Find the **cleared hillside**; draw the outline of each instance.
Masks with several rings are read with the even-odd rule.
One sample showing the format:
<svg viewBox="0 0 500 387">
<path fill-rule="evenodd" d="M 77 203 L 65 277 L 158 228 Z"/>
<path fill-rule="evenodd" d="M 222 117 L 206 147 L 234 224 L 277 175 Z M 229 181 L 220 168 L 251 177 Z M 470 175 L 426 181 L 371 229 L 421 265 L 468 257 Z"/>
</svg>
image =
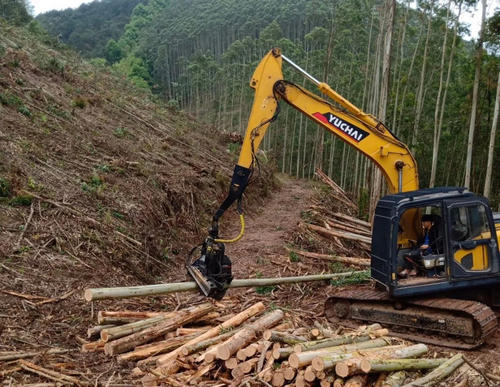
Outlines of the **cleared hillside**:
<svg viewBox="0 0 500 387">
<path fill-rule="evenodd" d="M 74 336 L 87 313 L 80 296 L 83 287 L 125 284 L 156 283 L 170 278 L 185 279 L 183 264 L 187 250 L 202 239 L 206 232 L 212 213 L 226 193 L 235 157 L 223 135 L 213 129 L 200 125 L 189 115 L 169 110 L 153 102 L 150 96 L 134 88 L 127 82 L 85 62 L 67 49 L 41 44 L 37 37 L 25 30 L 0 24 L 0 290 L 49 298 L 67 295 L 62 301 L 41 306 L 2 293 L 0 305 L 0 344 L 7 349 L 28 349 L 35 339 L 39 344 L 62 345 L 65 340 L 74 345 Z M 250 195 L 263 197 L 258 178 Z M 49 328 L 46 323 L 55 318 L 58 324 Z M 268 174 L 263 169 L 261 177 Z"/>
</svg>

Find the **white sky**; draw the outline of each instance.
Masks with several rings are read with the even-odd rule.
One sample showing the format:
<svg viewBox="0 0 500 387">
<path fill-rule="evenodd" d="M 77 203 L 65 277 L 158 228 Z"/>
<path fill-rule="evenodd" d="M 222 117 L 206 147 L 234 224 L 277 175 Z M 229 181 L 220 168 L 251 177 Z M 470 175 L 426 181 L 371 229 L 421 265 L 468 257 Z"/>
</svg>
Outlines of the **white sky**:
<svg viewBox="0 0 500 387">
<path fill-rule="evenodd" d="M 34 14 L 37 15 L 40 13 L 46 12 L 50 10 L 60 10 L 68 8 L 76 8 L 81 4 L 90 2 L 93 0 L 30 0 L 30 1 L 34 7 Z M 461 22 L 469 24 L 472 38 L 477 38 L 480 29 L 481 11 L 480 1 L 474 9 L 462 10 Z M 487 0 L 488 5 L 487 8 L 487 17 L 492 16 L 494 12 L 495 4 L 498 4 L 498 0 Z"/>
<path fill-rule="evenodd" d="M 34 14 L 36 15 L 52 10 L 60 10 L 68 8 L 76 8 L 80 5 L 84 3 L 88 3 L 93 0 L 29 0 L 34 7 Z"/>
</svg>

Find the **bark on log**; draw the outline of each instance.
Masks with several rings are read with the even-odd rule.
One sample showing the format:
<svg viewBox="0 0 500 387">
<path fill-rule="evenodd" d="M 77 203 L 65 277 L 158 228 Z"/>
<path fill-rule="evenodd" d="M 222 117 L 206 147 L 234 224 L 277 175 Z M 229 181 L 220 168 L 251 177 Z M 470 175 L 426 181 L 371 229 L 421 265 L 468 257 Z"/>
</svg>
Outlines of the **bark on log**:
<svg viewBox="0 0 500 387">
<path fill-rule="evenodd" d="M 106 325 L 98 325 L 87 329 L 87 336 L 88 338 L 92 338 L 94 336 L 100 336 L 100 332 L 104 329 L 107 329 L 115 327 L 117 325 L 109 324 Z"/>
<path fill-rule="evenodd" d="M 323 260 L 343 263 L 353 265 L 368 267 L 370 266 L 370 261 L 369 259 L 353 257 L 339 257 L 331 255 L 322 254 L 304 251 L 298 251 L 292 250 L 297 254 L 310 258 Z"/>
<path fill-rule="evenodd" d="M 224 360 L 229 358 L 241 348 L 251 342 L 257 334 L 278 323 L 282 319 L 284 315 L 283 311 L 277 309 L 265 315 L 247 327 L 241 330 L 223 343 L 218 346 L 217 351 L 217 358 Z"/>
<path fill-rule="evenodd" d="M 345 335 L 337 338 L 328 338 L 320 340 L 305 342 L 294 345 L 294 351 L 297 352 L 309 351 L 314 350 L 341 345 L 361 342 L 370 340 L 375 337 L 382 337 L 388 334 L 388 329 L 379 329 L 381 330 L 369 331 L 367 335 L 356 336 L 352 334 Z"/>
<path fill-rule="evenodd" d="M 31 352 L 23 352 L 19 351 L 7 352 L 0 352 L 0 361 L 8 361 L 22 359 L 36 356 L 41 355 L 56 354 L 60 354 L 69 352 L 70 350 L 66 349 L 52 348 L 54 349 L 49 349 L 45 351 Z"/>
<path fill-rule="evenodd" d="M 175 315 L 165 320 L 160 323 L 128 336 L 120 338 L 105 345 L 105 354 L 112 355 L 125 352 L 141 344 L 143 344 L 163 335 L 168 332 L 174 330 L 180 326 L 189 322 L 194 321 L 203 315 L 208 313 L 214 309 L 213 304 L 208 303 L 197 306 L 176 312 Z"/>
<path fill-rule="evenodd" d="M 403 358 L 405 357 L 398 357 L 397 352 L 405 347 L 401 345 L 397 345 L 393 346 L 387 346 L 380 348 L 371 348 L 343 354 L 331 354 L 321 355 L 313 359 L 311 364 L 315 370 L 320 371 L 328 370 L 335 367 L 337 363 L 348 360 L 354 357 L 364 357 L 368 358 L 377 357 L 392 357 Z M 414 353 L 416 357 L 426 352 L 418 351 L 411 351 L 404 353 L 411 357 Z M 412 347 L 422 348 L 422 344 L 418 344 Z M 427 346 L 424 350 L 427 351 Z M 399 355 L 403 356 L 403 354 Z"/>
<path fill-rule="evenodd" d="M 304 372 L 304 379 L 308 382 L 312 383 L 316 378 L 316 375 L 314 371 L 310 365 L 308 366 L 307 366 Z"/>
<path fill-rule="evenodd" d="M 263 336 L 264 340 L 267 340 L 272 342 L 276 342 L 283 343 L 288 345 L 292 345 L 292 346 L 299 343 L 306 342 L 307 340 L 301 337 L 290 334 L 284 332 L 280 332 L 273 330 L 268 330 L 264 331 Z"/>
<path fill-rule="evenodd" d="M 136 347 L 133 351 L 119 355 L 117 358 L 118 362 L 121 363 L 129 361 L 134 361 L 143 359 L 147 358 L 151 356 L 158 355 L 170 351 L 179 347 L 184 344 L 188 341 L 198 336 L 196 333 L 195 335 L 176 337 L 169 339 L 149 344 Z"/>
<path fill-rule="evenodd" d="M 384 359 L 380 360 L 376 359 L 375 360 L 361 359 L 351 359 L 345 362 L 337 363 L 335 369 L 338 376 L 344 377 L 356 374 L 362 372 L 366 373 L 371 372 L 386 372 L 406 370 L 418 370 L 436 368 L 448 359 L 437 358 L 435 359 Z M 342 371 L 339 374 L 338 370 Z"/>
<path fill-rule="evenodd" d="M 403 386 L 404 387 L 409 387 L 426 386 L 430 384 L 435 383 L 442 380 L 448 376 L 457 368 L 462 365 L 464 361 L 461 354 L 457 354 L 449 359 L 445 361 L 438 367 L 423 377 Z"/>
<path fill-rule="evenodd" d="M 201 351 L 215 344 L 217 344 L 225 340 L 235 334 L 240 328 L 237 328 L 225 333 L 221 334 L 217 336 L 200 342 L 195 344 L 183 346 L 181 353 L 182 356 L 187 356 L 194 353 Z"/>
<path fill-rule="evenodd" d="M 328 237 L 326 238 L 335 237 L 360 242 L 366 244 L 368 247 L 371 246 L 371 238 L 364 236 L 352 233 L 346 232 L 339 232 L 322 227 L 317 225 L 305 223 L 306 227 L 311 230 L 315 231 L 322 235 Z"/>
<path fill-rule="evenodd" d="M 130 311 L 125 310 L 121 311 L 99 311 L 97 317 L 99 325 L 108 324 L 120 324 L 133 322 L 170 313 L 171 312 L 146 312 Z"/>
<path fill-rule="evenodd" d="M 399 371 L 389 374 L 382 385 L 382 387 L 399 387 L 403 385 L 405 378 L 406 380 L 407 375 L 406 371 Z"/>
<path fill-rule="evenodd" d="M 100 333 L 100 339 L 106 342 L 113 340 L 135 333 L 160 323 L 165 320 L 172 317 L 175 313 L 173 314 L 169 314 L 153 317 L 119 326 L 116 327 L 103 329 Z"/>
<path fill-rule="evenodd" d="M 328 218 L 324 220 L 328 225 L 334 229 L 339 230 L 347 231 L 356 234 L 368 237 L 371 237 L 372 234 L 370 230 L 364 228 L 357 225 L 348 225 L 345 223 L 340 223 L 337 221 Z"/>
<path fill-rule="evenodd" d="M 382 347 L 391 344 L 389 340 L 385 338 L 379 338 L 377 339 L 351 344 L 336 346 L 329 347 L 316 350 L 298 353 L 294 353 L 290 355 L 288 360 L 290 365 L 294 368 L 300 368 L 310 364 L 314 358 L 322 355 L 333 354 L 337 354 L 353 352 L 360 349 Z"/>
<path fill-rule="evenodd" d="M 222 331 L 239 326 L 248 319 L 262 312 L 266 308 L 262 302 L 259 302 L 229 319 L 220 325 L 213 328 L 187 343 L 183 346 L 171 352 L 160 357 L 157 361 L 157 366 L 162 366 L 167 364 L 176 359 L 181 352 L 186 347 L 192 346 L 206 340 L 214 337 L 220 335 Z"/>
<path fill-rule="evenodd" d="M 86 289 L 84 297 L 88 301 L 92 301 L 104 299 L 140 297 L 166 294 L 178 292 L 198 290 L 195 282 L 183 282 L 175 283 L 127 287 L 105 288 L 100 288 Z M 329 274 L 324 274 L 290 277 L 270 278 L 236 279 L 231 282 L 229 288 L 267 286 L 285 284 L 290 284 L 315 281 L 327 280 L 349 276 L 356 274 L 365 273 L 361 271 L 356 272 Z"/>
</svg>

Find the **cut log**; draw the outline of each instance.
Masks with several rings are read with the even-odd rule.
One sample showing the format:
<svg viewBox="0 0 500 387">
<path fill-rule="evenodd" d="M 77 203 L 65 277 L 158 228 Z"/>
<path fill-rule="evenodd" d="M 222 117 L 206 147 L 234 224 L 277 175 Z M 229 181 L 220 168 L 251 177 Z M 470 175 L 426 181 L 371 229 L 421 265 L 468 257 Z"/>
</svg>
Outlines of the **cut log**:
<svg viewBox="0 0 500 387">
<path fill-rule="evenodd" d="M 306 227 L 311 230 L 315 231 L 324 236 L 328 238 L 335 237 L 360 242 L 366 244 L 367 247 L 371 246 L 371 238 L 364 236 L 348 232 L 339 232 L 322 227 L 317 225 L 305 223 Z"/>
<path fill-rule="evenodd" d="M 291 381 L 295 378 L 296 372 L 296 370 L 289 366 L 287 366 L 282 369 L 282 370 L 284 377 L 286 381 Z"/>
<path fill-rule="evenodd" d="M 344 362 L 337 363 L 335 369 L 338 376 L 343 377 L 353 375 L 362 372 L 366 373 L 371 372 L 387 372 L 405 370 L 419 370 L 436 368 L 447 360 L 442 358 L 430 359 L 384 359 L 380 360 L 376 359 L 372 360 L 364 359 L 357 359 L 353 358 Z"/>
<path fill-rule="evenodd" d="M 398 371 L 390 374 L 387 377 L 382 385 L 382 387 L 398 387 L 402 386 L 407 376 L 407 375 L 406 371 Z"/>
<path fill-rule="evenodd" d="M 344 379 L 340 378 L 338 378 L 334 380 L 333 387 L 342 387 L 346 384 L 345 383 Z"/>
<path fill-rule="evenodd" d="M 240 367 L 243 373 L 246 374 L 250 373 L 253 368 L 258 361 L 258 359 L 256 358 L 252 358 L 238 365 L 238 367 Z"/>
<path fill-rule="evenodd" d="M 360 349 L 373 348 L 386 346 L 390 344 L 390 340 L 386 338 L 377 338 L 379 339 L 370 340 L 346 345 L 334 346 L 306 352 L 297 353 L 293 353 L 290 355 L 288 360 L 290 365 L 294 368 L 301 368 L 310 364 L 314 358 L 322 355 L 333 354 L 339 354 L 353 352 Z"/>
<path fill-rule="evenodd" d="M 224 365 L 226 368 L 231 370 L 236 368 L 238 364 L 238 360 L 236 358 L 232 357 L 233 358 L 227 359 L 224 363 Z"/>
<path fill-rule="evenodd" d="M 177 329 L 175 333 L 177 337 L 178 336 L 191 335 L 195 333 L 199 333 L 200 334 L 207 331 L 213 327 L 211 326 L 201 326 L 203 327 L 188 328 L 184 328 L 182 327 Z"/>
<path fill-rule="evenodd" d="M 115 327 L 116 325 L 110 324 L 108 324 L 104 325 L 98 325 L 87 329 L 87 336 L 88 338 L 92 338 L 94 336 L 99 336 L 101 331 L 104 329 L 107 329 Z"/>
<path fill-rule="evenodd" d="M 208 339 L 192 345 L 183 346 L 181 353 L 182 356 L 187 356 L 194 353 L 201 351 L 211 346 L 219 343 L 225 340 L 235 334 L 240 328 L 238 328 L 229 331 L 212 338 Z"/>
<path fill-rule="evenodd" d="M 263 347 L 261 348 L 261 352 L 258 363 L 257 364 L 256 373 L 260 373 L 262 371 L 264 364 L 265 359 L 266 361 L 266 355 L 268 352 L 268 351 L 272 344 L 270 341 L 264 341 L 263 343 Z M 271 356 L 270 356 L 271 358 L 273 357 Z"/>
<path fill-rule="evenodd" d="M 283 318 L 284 314 L 280 309 L 277 309 L 265 315 L 253 323 L 244 328 L 223 343 L 218 346 L 217 351 L 217 358 L 224 360 L 229 358 L 241 348 L 253 340 L 257 334 L 274 325 L 275 325 Z"/>
<path fill-rule="evenodd" d="M 147 328 L 143 330 L 107 343 L 105 346 L 105 353 L 109 355 L 113 355 L 125 352 L 141 344 L 143 344 L 163 335 L 168 332 L 174 330 L 180 326 L 189 322 L 194 321 L 203 315 L 208 313 L 214 309 L 213 305 L 209 303 L 204 303 L 204 304 L 176 312 L 175 315 L 167 319 L 156 325 Z"/>
<path fill-rule="evenodd" d="M 336 230 L 341 230 L 368 237 L 371 237 L 371 233 L 369 229 L 365 229 L 357 225 L 346 225 L 348 224 L 338 222 L 330 219 L 326 219 L 325 221 L 327 225 Z"/>
<path fill-rule="evenodd" d="M 97 317 L 99 325 L 108 324 L 120 324 L 133 322 L 170 313 L 171 312 L 143 312 L 123 310 L 124 311 L 99 311 Z"/>
<path fill-rule="evenodd" d="M 244 349 L 246 357 L 249 358 L 253 357 L 257 352 L 259 347 L 259 346 L 257 343 L 253 343 L 249 345 Z"/>
<path fill-rule="evenodd" d="M 416 380 L 408 384 L 404 385 L 404 387 L 410 387 L 425 386 L 436 383 L 444 379 L 457 369 L 458 367 L 462 365 L 464 361 L 461 353 L 456 355 L 449 359 L 445 361 L 438 367 L 423 377 Z"/>
<path fill-rule="evenodd" d="M 314 371 L 310 365 L 308 366 L 307 366 L 304 372 L 304 379 L 308 382 L 312 383 L 315 379 L 316 381 L 316 375 Z"/>
<path fill-rule="evenodd" d="M 271 383 L 273 387 L 275 386 L 279 387 L 284 386 L 285 382 L 285 378 L 283 372 L 279 371 L 275 371 L 273 375 L 271 381 Z"/>
<path fill-rule="evenodd" d="M 157 361 L 157 366 L 163 366 L 168 364 L 178 356 L 185 347 L 192 347 L 192 346 L 219 335 L 223 332 L 228 329 L 234 328 L 240 325 L 248 319 L 262 312 L 266 308 L 262 302 L 258 302 L 247 309 L 230 318 L 220 325 L 213 328 L 194 339 L 177 349 L 167 354 L 161 356 Z"/>
<path fill-rule="evenodd" d="M 331 255 L 321 254 L 311 252 L 303 251 L 294 251 L 294 252 L 300 255 L 310 258 L 342 263 L 352 265 L 366 267 L 370 267 L 370 260 L 365 258 L 351 257 L 340 257 Z"/>
<path fill-rule="evenodd" d="M 115 327 L 103 329 L 100 333 L 100 339 L 106 342 L 113 340 L 135 333 L 160 323 L 172 317 L 175 313 L 171 314 L 161 315 L 157 316 Z"/>
<path fill-rule="evenodd" d="M 263 334 L 263 339 L 273 342 L 277 342 L 292 345 L 308 341 L 303 337 L 297 336 L 283 332 L 279 332 L 274 330 L 266 330 Z"/>
<path fill-rule="evenodd" d="M 370 340 L 375 337 L 382 337 L 388 334 L 388 329 L 381 329 L 379 330 L 371 331 L 366 335 L 361 335 L 357 336 L 353 334 L 348 334 L 340 337 L 334 338 L 328 338 L 320 340 L 305 342 L 294 345 L 294 351 L 298 353 L 305 351 L 310 351 L 330 347 L 347 344 L 356 343 L 362 342 Z"/>
<path fill-rule="evenodd" d="M 182 282 L 176 283 L 151 285 L 127 287 L 103 288 L 86 289 L 84 297 L 86 301 L 93 301 L 103 299 L 124 298 L 152 296 L 187 291 L 193 291 L 198 289 L 195 282 Z M 267 278 L 239 279 L 233 280 L 229 286 L 230 288 L 247 287 L 253 287 L 300 283 L 305 282 L 327 280 L 349 276 L 365 272 L 359 272 L 310 275 L 306 276 Z"/>
<path fill-rule="evenodd" d="M 246 351 L 245 353 L 245 348 L 240 348 L 236 353 L 236 358 L 240 361 L 245 361 L 247 358 Z"/>
<path fill-rule="evenodd" d="M 368 222 L 362 220 L 345 214 L 339 213 L 332 213 L 333 216 L 343 220 L 347 221 L 351 223 L 357 224 L 366 228 L 371 229 L 371 224 Z"/>
<path fill-rule="evenodd" d="M 376 356 L 377 357 L 385 356 L 386 357 L 396 356 L 396 351 L 405 347 L 401 345 L 396 345 L 394 346 L 387 346 L 380 348 L 373 348 L 365 349 L 348 353 L 338 354 L 324 354 L 314 358 L 311 364 L 316 371 L 325 371 L 334 368 L 337 363 L 348 360 L 354 357 L 362 357 L 364 356 L 368 358 Z M 409 352 L 407 357 L 411 357 L 415 352 Z M 424 344 L 419 344 L 416 346 L 420 346 Z"/>
<path fill-rule="evenodd" d="M 83 344 L 81 348 L 81 351 L 85 353 L 87 352 L 91 352 L 104 351 L 104 345 L 106 344 L 104 341 L 100 340 L 97 341 Z"/>
<path fill-rule="evenodd" d="M 345 387 L 363 387 L 367 386 L 368 380 L 368 375 L 366 374 L 364 375 L 357 375 L 350 378 L 345 381 L 344 386 Z"/>
<path fill-rule="evenodd" d="M 149 344 L 136 347 L 133 351 L 119 355 L 117 358 L 118 362 L 121 363 L 129 361 L 134 361 L 147 358 L 151 356 L 158 355 L 170 351 L 179 347 L 187 342 L 192 339 L 198 336 L 198 334 L 193 335 L 176 337 L 165 340 L 156 342 Z"/>
</svg>

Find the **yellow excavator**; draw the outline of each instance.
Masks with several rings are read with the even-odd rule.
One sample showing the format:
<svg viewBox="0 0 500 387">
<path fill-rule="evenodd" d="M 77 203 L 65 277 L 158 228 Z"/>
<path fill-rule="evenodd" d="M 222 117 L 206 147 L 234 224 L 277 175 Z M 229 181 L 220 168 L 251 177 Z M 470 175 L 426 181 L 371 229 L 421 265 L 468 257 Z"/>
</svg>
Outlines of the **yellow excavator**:
<svg viewBox="0 0 500 387">
<path fill-rule="evenodd" d="M 457 348 L 474 348 L 497 329 L 497 318 L 490 306 L 500 306 L 500 255 L 498 244 L 500 233 L 500 214 L 493 214 L 487 200 L 461 187 L 444 187 L 428 189 L 419 189 L 417 164 L 408 147 L 375 117 L 362 111 L 336 92 L 326 83 L 320 82 L 274 48 L 262 59 L 251 78 L 250 85 L 255 91 L 254 101 L 238 162 L 235 167 L 228 195 L 215 214 L 209 234 L 202 244 L 191 251 L 186 262 L 186 268 L 205 296 L 221 299 L 232 279 L 231 262 L 224 252 L 224 244 L 238 241 L 244 233 L 244 219 L 241 204 L 242 197 L 257 162 L 256 153 L 269 125 L 278 115 L 280 101 L 284 101 L 371 159 L 380 169 L 385 177 L 390 194 L 382 198 L 376 206 L 372 229 L 371 276 L 377 285 L 337 292 L 325 302 L 325 314 L 329 319 L 350 322 L 378 322 L 390 326 L 393 334 L 434 344 L 451 346 Z M 414 251 L 417 240 L 422 238 L 423 217 L 432 222 L 434 230 L 434 247 L 418 263 L 418 275 L 406 277 L 400 275 L 401 268 L 410 252 Z M 218 220 L 235 201 L 241 222 L 241 233 L 233 239 L 219 238 Z M 321 93 L 331 99 L 333 103 L 291 82 L 285 80 L 282 73 L 283 60 L 314 83 Z"/>
</svg>

